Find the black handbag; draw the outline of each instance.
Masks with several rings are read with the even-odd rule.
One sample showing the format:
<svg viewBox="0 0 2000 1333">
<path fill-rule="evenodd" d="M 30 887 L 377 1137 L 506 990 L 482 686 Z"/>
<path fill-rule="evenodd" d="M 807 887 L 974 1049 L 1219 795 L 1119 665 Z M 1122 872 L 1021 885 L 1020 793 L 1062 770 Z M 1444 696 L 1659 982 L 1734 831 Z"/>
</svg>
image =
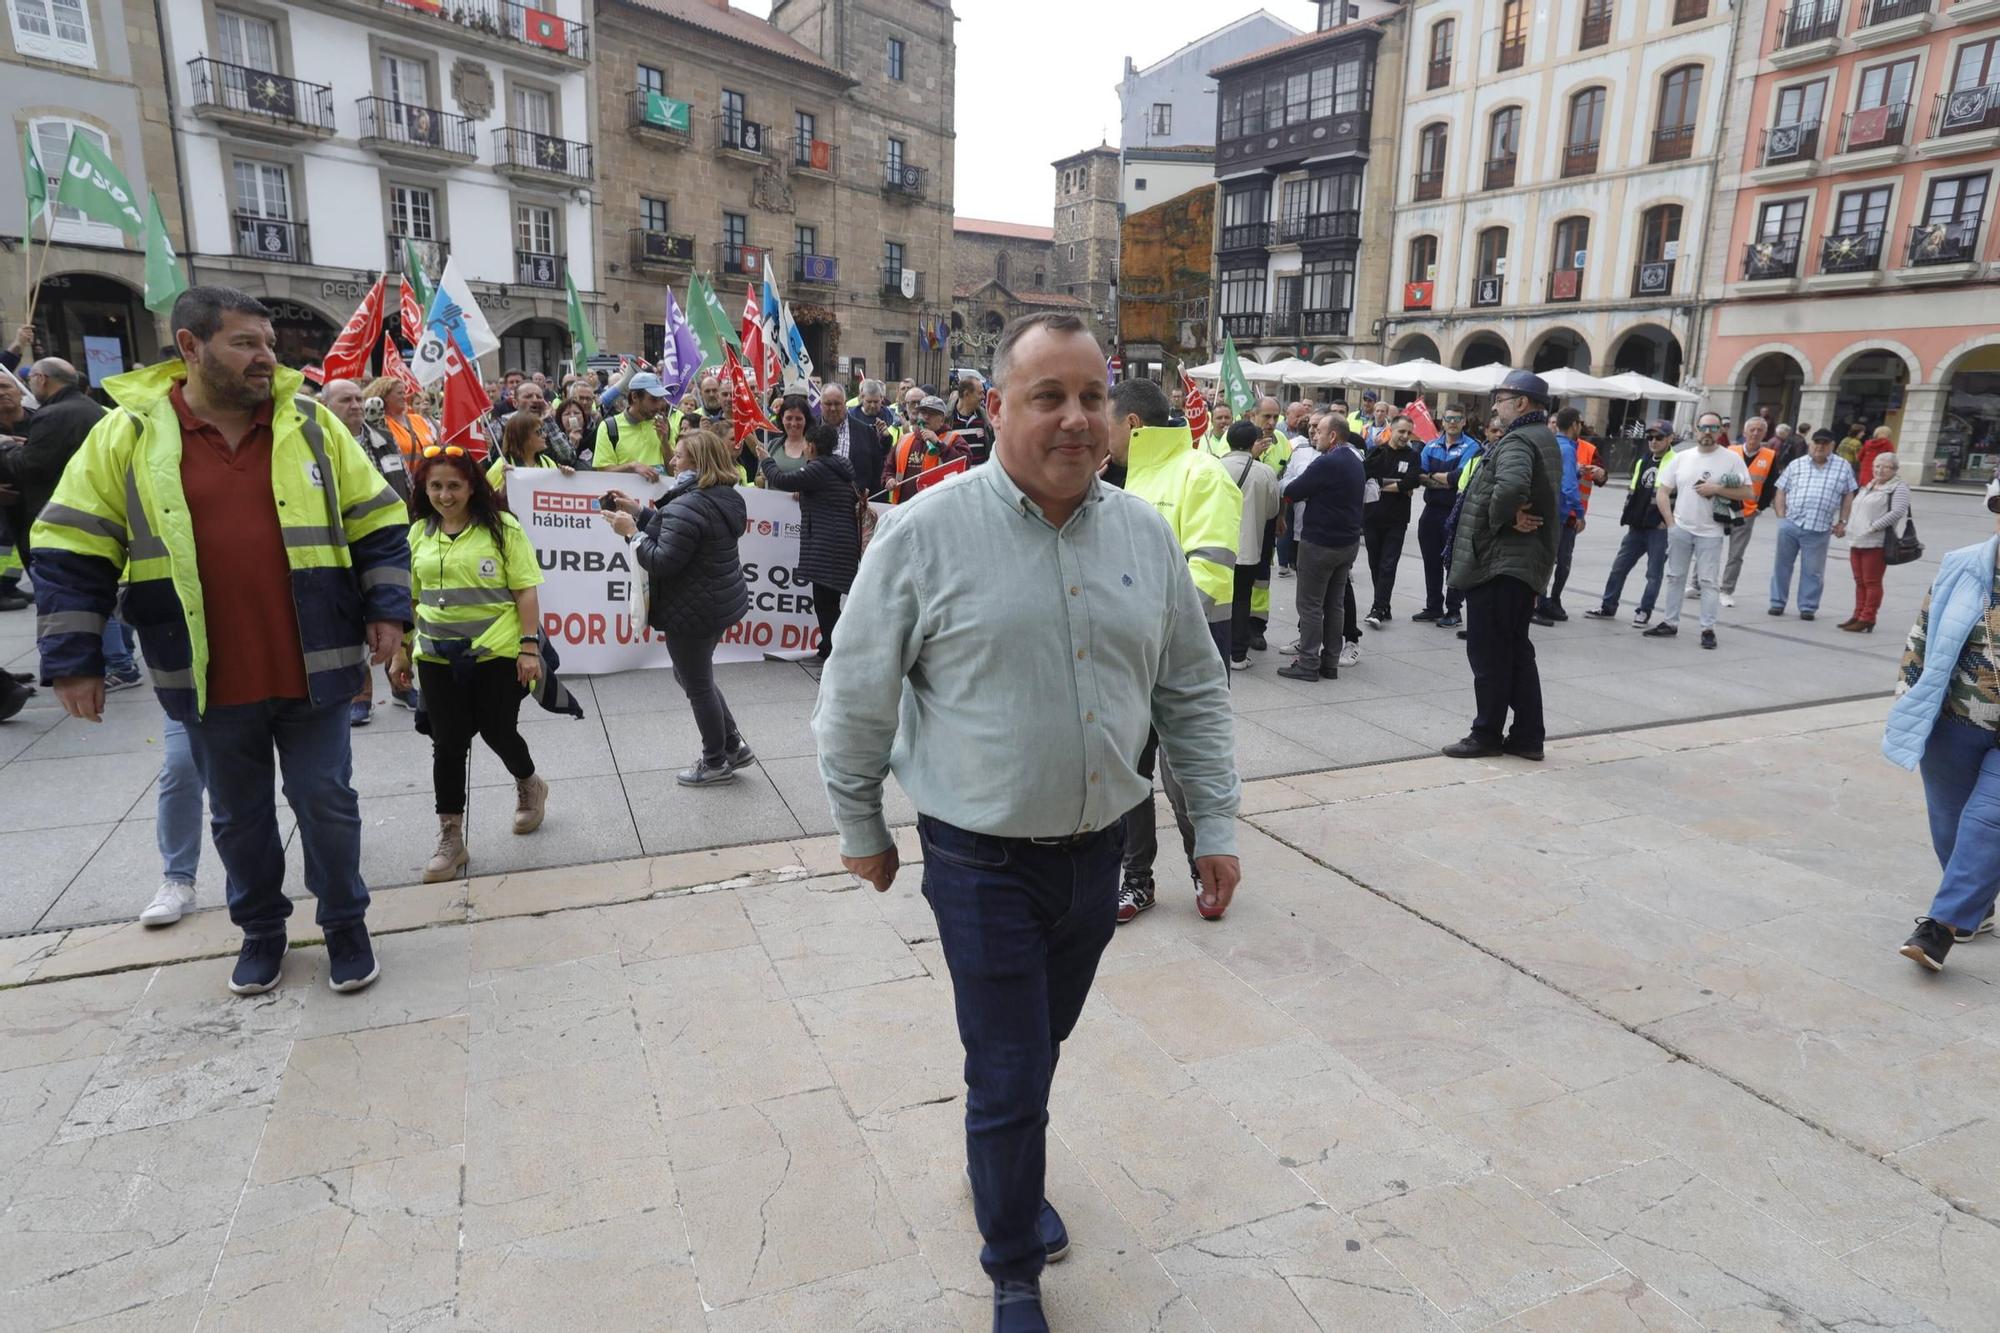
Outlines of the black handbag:
<svg viewBox="0 0 2000 1333">
<path fill-rule="evenodd" d="M 1913 518 L 1906 518 L 1900 538 L 1892 532 L 1884 532 L 1883 548 L 1885 565 L 1893 566 L 1914 562 L 1923 556 L 1924 546 L 1918 537 Z"/>
</svg>

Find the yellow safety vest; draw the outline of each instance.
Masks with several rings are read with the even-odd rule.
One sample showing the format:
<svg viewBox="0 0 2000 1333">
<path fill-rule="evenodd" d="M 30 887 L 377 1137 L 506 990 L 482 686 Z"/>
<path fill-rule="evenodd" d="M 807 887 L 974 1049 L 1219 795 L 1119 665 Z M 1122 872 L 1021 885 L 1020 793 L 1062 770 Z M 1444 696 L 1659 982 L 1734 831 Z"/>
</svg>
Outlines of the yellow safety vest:
<svg viewBox="0 0 2000 1333">
<path fill-rule="evenodd" d="M 455 655 L 468 654 L 476 660 L 516 657 L 524 633 L 513 593 L 544 582 L 534 551 L 517 519 L 511 513 L 499 515 L 505 541 L 497 542 L 484 524 L 473 523 L 454 537 L 445 533 L 435 517 L 419 520 L 408 529 L 416 626 L 416 661 L 443 662 Z"/>
</svg>

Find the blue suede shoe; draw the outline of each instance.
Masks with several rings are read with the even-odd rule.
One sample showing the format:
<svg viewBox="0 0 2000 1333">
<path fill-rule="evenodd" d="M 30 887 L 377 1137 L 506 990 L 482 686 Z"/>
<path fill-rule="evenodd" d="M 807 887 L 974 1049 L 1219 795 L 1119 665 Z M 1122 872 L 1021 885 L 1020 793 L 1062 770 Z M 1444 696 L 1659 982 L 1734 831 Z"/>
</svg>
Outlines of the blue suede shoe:
<svg viewBox="0 0 2000 1333">
<path fill-rule="evenodd" d="M 1042 1311 L 1038 1282 L 996 1281 L 994 1285 L 994 1304 L 993 1333 L 1048 1333 L 1049 1326 Z"/>
</svg>

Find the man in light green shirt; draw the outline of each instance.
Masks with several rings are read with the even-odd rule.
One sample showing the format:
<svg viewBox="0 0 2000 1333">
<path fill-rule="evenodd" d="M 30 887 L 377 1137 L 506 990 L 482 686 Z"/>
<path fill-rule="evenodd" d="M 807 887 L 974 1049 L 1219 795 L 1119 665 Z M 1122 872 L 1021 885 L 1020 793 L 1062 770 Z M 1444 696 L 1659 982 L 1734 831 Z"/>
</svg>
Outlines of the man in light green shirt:
<svg viewBox="0 0 2000 1333">
<path fill-rule="evenodd" d="M 883 780 L 892 771 L 919 811 L 925 894 L 936 916 L 966 1054 L 968 1168 L 985 1246 L 981 1257 L 1008 1327 L 1036 1328 L 1042 1263 L 1067 1249 L 1067 1231 L 1042 1194 L 1048 1095 L 1056 1048 L 1074 1026 L 1116 919 L 1123 814 L 1152 794 L 1136 767 L 1152 727 L 1180 779 L 1193 826 L 1204 913 L 1221 916 L 1240 877 L 1233 831 L 1239 796 L 1226 677 L 1174 532 L 1150 504 L 1098 480 L 1112 430 L 1103 351 L 1075 315 L 1047 313 L 1017 319 L 1001 336 L 986 406 L 997 436 L 993 464 L 944 481 L 882 519 L 843 609 L 842 630 L 823 675 L 812 725 L 846 867 L 881 891 L 891 886 L 899 861 L 883 812 Z"/>
<path fill-rule="evenodd" d="M 667 470 L 674 442 L 674 415 L 669 410 L 666 387 L 656 374 L 642 372 L 631 377 L 626 387 L 627 405 L 623 412 L 600 424 L 595 439 L 592 470 L 603 472 L 624 472 L 640 474 L 648 483 L 657 481 L 661 472 Z"/>
</svg>

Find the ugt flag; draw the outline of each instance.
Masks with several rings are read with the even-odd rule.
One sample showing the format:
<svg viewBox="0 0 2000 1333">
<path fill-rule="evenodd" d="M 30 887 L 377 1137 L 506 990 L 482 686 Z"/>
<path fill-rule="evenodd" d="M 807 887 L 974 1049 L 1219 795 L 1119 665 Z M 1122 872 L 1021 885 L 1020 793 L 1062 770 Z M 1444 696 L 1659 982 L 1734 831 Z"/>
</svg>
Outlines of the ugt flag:
<svg viewBox="0 0 2000 1333">
<path fill-rule="evenodd" d="M 475 363 L 460 355 L 456 344 L 445 344 L 440 358 L 445 367 L 440 444 L 457 444 L 479 457 L 484 457 L 489 447 L 487 417 L 491 404 L 479 377 Z"/>
<path fill-rule="evenodd" d="M 424 332 L 414 350 L 412 367 L 420 382 L 429 386 L 446 376 L 445 352 L 447 345 L 455 346 L 463 359 L 474 364 L 481 355 L 498 350 L 499 342 L 458 270 L 455 258 L 447 260 L 426 315 Z"/>
<path fill-rule="evenodd" d="M 1201 443 L 1208 434 L 1211 422 L 1207 400 L 1196 383 L 1187 375 L 1183 367 L 1182 372 L 1184 395 L 1184 411 L 1192 441 L 1197 444 Z"/>
<path fill-rule="evenodd" d="M 384 281 L 379 276 L 323 358 L 322 366 L 327 382 L 339 379 L 365 379 L 367 365 L 383 330 Z"/>
</svg>

